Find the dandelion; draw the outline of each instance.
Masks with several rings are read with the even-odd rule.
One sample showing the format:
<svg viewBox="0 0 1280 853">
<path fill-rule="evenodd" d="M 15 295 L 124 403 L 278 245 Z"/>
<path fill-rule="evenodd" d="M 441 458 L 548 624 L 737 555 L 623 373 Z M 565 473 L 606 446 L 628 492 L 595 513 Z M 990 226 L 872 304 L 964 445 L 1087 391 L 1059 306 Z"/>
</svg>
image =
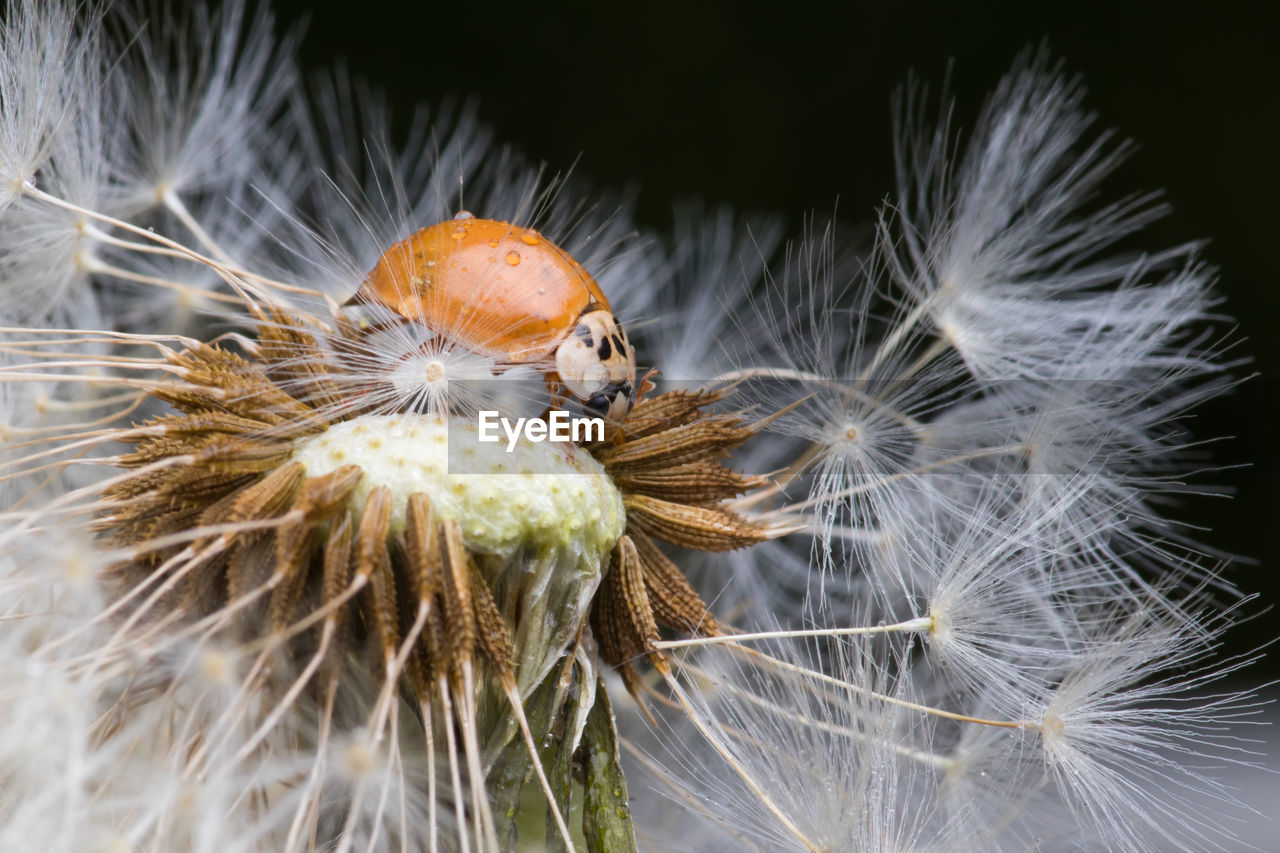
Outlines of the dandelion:
<svg viewBox="0 0 1280 853">
<path fill-rule="evenodd" d="M 290 51 L 236 1 L 178 23 L 116 9 L 11 0 L 0 41 L 0 176 L 5 182 L 0 265 L 0 375 L 7 509 L 0 535 L 0 836 L 12 849 L 409 850 L 716 848 L 831 850 L 1074 849 L 1224 849 L 1231 829 L 1193 795 L 1233 803 L 1204 760 L 1250 762 L 1237 733 L 1257 707 L 1251 693 L 1203 693 L 1249 661 L 1214 659 L 1217 639 L 1243 604 L 1157 509 L 1160 492 L 1181 490 L 1188 438 L 1174 422 L 1229 384 L 1221 348 L 1205 341 L 1212 275 L 1189 246 L 1139 257 L 1108 257 L 1108 246 L 1160 212 L 1146 196 L 1090 211 L 1092 192 L 1127 149 L 1089 137 L 1082 88 L 1040 54 L 1019 60 L 962 149 L 945 120 L 930 128 L 919 89 L 908 88 L 899 116 L 899 192 L 880 214 L 875 244 L 851 251 L 833 227 L 811 226 L 782 252 L 776 225 L 691 212 L 668 241 L 635 228 L 623 197 L 597 196 L 571 178 L 549 178 L 491 142 L 468 110 L 415 119 L 406 145 L 392 145 L 378 95 L 339 76 L 303 93 Z M 484 442 L 483 411 L 534 417 L 565 407 L 602 419 L 602 433 L 561 442 Z"/>
</svg>

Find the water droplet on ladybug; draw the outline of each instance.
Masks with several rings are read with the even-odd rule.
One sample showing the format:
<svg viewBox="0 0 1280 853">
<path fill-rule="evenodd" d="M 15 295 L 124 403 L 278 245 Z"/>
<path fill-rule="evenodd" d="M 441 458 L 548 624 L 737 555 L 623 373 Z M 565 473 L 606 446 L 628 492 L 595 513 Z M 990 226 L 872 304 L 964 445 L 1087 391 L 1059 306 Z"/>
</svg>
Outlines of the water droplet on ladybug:
<svg viewBox="0 0 1280 853">
<path fill-rule="evenodd" d="M 508 265 L 515 266 L 519 264 L 521 259 L 519 252 L 511 250 L 506 253 L 505 259 Z"/>
<path fill-rule="evenodd" d="M 455 214 L 454 219 L 457 220 L 462 220 L 473 219 L 474 215 L 470 212 L 466 210 L 460 210 Z"/>
<path fill-rule="evenodd" d="M 496 248 L 499 246 L 499 242 L 496 238 L 492 240 L 488 241 L 488 245 L 492 248 Z"/>
<path fill-rule="evenodd" d="M 539 236 L 537 232 L 532 230 L 526 230 L 521 236 L 521 241 L 528 245 L 533 246 L 538 244 L 539 240 Z"/>
</svg>

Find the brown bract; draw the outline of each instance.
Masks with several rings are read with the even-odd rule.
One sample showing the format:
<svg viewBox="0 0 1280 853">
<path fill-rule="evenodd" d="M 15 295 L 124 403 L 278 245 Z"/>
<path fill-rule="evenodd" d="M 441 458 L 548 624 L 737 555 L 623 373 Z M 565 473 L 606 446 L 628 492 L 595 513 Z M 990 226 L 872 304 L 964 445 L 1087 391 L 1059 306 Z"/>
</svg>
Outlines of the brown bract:
<svg viewBox="0 0 1280 853">
<path fill-rule="evenodd" d="M 604 660 L 619 669 L 631 693 L 639 693 L 635 661 L 643 655 L 665 667 L 661 654 L 655 651 L 659 627 L 689 634 L 712 636 L 721 633 L 718 624 L 680 569 L 653 541 L 654 537 L 686 548 L 719 552 L 749 546 L 777 535 L 773 529 L 743 518 L 724 505 L 727 500 L 764 485 L 768 480 L 732 471 L 720 461 L 756 431 L 736 416 L 711 413 L 726 395 L 721 391 L 672 391 L 637 403 L 612 443 L 596 449 L 596 455 L 623 494 L 627 515 L 626 532 L 615 547 L 611 566 L 602 583 L 592 613 L 592 624 Z"/>
</svg>

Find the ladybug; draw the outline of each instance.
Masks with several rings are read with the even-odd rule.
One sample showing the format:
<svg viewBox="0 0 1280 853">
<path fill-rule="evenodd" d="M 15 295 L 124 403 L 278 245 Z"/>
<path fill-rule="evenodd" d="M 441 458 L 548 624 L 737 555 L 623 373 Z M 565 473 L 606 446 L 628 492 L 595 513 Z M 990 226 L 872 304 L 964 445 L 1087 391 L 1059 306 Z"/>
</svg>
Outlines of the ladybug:
<svg viewBox="0 0 1280 853">
<path fill-rule="evenodd" d="M 549 387 L 562 384 L 589 410 L 620 423 L 636 400 L 636 356 L 598 283 L 575 258 L 534 230 L 461 212 L 455 218 L 423 229 L 386 250 L 350 302 L 377 303 L 475 352 L 509 365 L 545 365 Z"/>
</svg>

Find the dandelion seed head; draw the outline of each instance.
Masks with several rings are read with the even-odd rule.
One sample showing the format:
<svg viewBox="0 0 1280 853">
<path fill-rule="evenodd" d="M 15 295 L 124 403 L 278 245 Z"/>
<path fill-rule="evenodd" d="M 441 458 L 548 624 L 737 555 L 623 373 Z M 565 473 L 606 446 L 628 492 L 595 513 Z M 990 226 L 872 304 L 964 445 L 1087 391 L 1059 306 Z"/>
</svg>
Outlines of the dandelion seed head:
<svg viewBox="0 0 1280 853">
<path fill-rule="evenodd" d="M 1094 128 L 1081 86 L 1044 55 L 1027 55 L 1001 84 L 965 141 L 909 87 L 898 112 L 898 182 L 869 244 L 813 222 L 785 248 L 776 221 L 686 207 L 666 239 L 633 224 L 630 195 L 600 192 L 497 146 L 470 105 L 413 114 L 394 136 L 383 97 L 340 72 L 303 91 L 288 39 L 237 0 L 184 17 L 12 0 L 0 39 L 0 402 L 7 511 L 0 553 L 0 847 L 60 851 L 100 847 L 187 851 L 501 849 L 542 819 L 570 845 L 566 816 L 619 846 L 654 837 L 651 781 L 684 846 L 883 850 L 1221 848 L 1231 835 L 1215 811 L 1233 799 L 1202 763 L 1252 759 L 1233 738 L 1256 708 L 1250 694 L 1205 692 L 1245 663 L 1211 658 L 1230 611 L 1201 594 L 1232 595 L 1158 506 L 1163 492 L 1183 490 L 1186 411 L 1226 389 L 1224 347 L 1207 332 L 1214 276 L 1191 243 L 1134 257 L 1110 249 L 1165 211 L 1152 194 L 1093 204 L 1129 146 Z M 352 299 L 390 252 L 432 225 L 483 221 L 562 246 L 600 285 L 641 355 L 681 387 L 645 388 L 605 439 L 555 446 L 476 442 L 479 410 L 537 415 L 555 401 L 546 342 L 517 340 L 524 315 L 481 318 L 484 295 L 529 258 L 493 253 L 456 305 L 415 313 L 390 306 L 422 284 L 409 270 L 383 302 Z"/>
<path fill-rule="evenodd" d="M 684 205 L 675 210 L 674 232 L 667 245 L 648 247 L 644 255 L 651 267 L 630 278 L 617 278 L 618 284 L 609 291 L 618 316 L 628 318 L 628 331 L 644 360 L 660 369 L 664 378 L 678 382 L 702 382 L 730 372 L 748 359 L 742 351 L 749 337 L 740 334 L 744 318 L 737 305 L 753 298 L 767 272 L 767 260 L 774 255 L 782 239 L 782 229 L 776 219 L 739 217 L 729 208 L 708 211 L 697 205 Z M 636 287 L 635 281 L 651 281 L 651 287 Z"/>
<path fill-rule="evenodd" d="M 280 169 L 295 135 L 281 116 L 296 85 L 292 37 L 276 40 L 273 16 L 264 6 L 250 19 L 241 0 L 231 0 L 216 10 L 199 5 L 186 9 L 185 20 L 159 14 L 145 20 L 132 8 L 119 9 L 114 23 L 126 45 L 119 73 L 125 81 L 122 116 L 133 132 L 127 138 L 128 148 L 120 154 L 118 179 L 131 197 L 127 203 L 136 211 L 175 203 L 193 204 L 203 193 L 238 195 L 243 184 Z"/>
<path fill-rule="evenodd" d="M 347 392 L 343 399 L 359 398 L 361 407 L 391 413 L 408 411 L 427 414 L 476 416 L 480 410 L 498 410 L 511 417 L 538 417 L 547 406 L 547 386 L 543 374 L 553 366 L 543 362 L 515 365 L 493 353 L 479 353 L 421 324 L 409 322 L 380 305 L 364 309 L 369 330 L 354 338 L 336 336 L 317 330 L 316 339 L 327 345 L 321 357 L 326 359 L 335 379 Z M 285 381 L 284 389 L 307 394 L 306 384 Z M 302 348 L 299 359 L 318 357 L 313 347 Z"/>
<path fill-rule="evenodd" d="M 19 199 L 25 186 L 34 186 L 34 175 L 53 153 L 57 132 L 74 114 L 82 94 L 77 85 L 96 60 L 94 42 L 82 34 L 93 29 L 92 19 L 83 30 L 78 28 L 73 10 L 63 3 L 48 7 L 33 0 L 9 0 L 0 36 L 0 56 L 4 70 L 0 77 L 0 101 L 6 105 L 0 120 L 0 211 Z"/>
<path fill-rule="evenodd" d="M 202 677 L 215 684 L 228 685 L 236 671 L 233 661 L 223 650 L 207 650 L 199 656 L 199 671 Z"/>
<path fill-rule="evenodd" d="M 434 351 L 420 352 L 407 357 L 391 371 L 390 383 L 401 399 L 426 401 L 425 405 L 410 405 L 414 408 L 429 412 L 445 412 L 455 406 L 460 393 L 450 394 L 451 383 L 493 379 L 497 365 L 495 361 L 457 348 L 442 347 Z M 475 408 L 462 403 L 461 409 Z"/>
<path fill-rule="evenodd" d="M 1225 829 L 1223 821 L 1240 808 L 1232 795 L 1200 769 L 1206 763 L 1236 763 L 1247 759 L 1240 741 L 1224 732 L 1223 719 L 1247 720 L 1257 712 L 1258 702 L 1250 692 L 1208 689 L 1243 661 L 1216 670 L 1199 666 L 1209 653 L 1197 624 L 1154 614 L 1139 614 L 1119 621 L 1109 642 L 1100 643 L 1066 672 L 1060 684 L 1042 699 L 1034 716 L 1044 761 L 1075 815 L 1085 820 L 1112 849 L 1152 850 L 1153 838 L 1187 849 L 1214 849 Z M 1191 674 L 1180 681 L 1167 675 L 1152 680 L 1153 675 L 1171 666 L 1188 668 Z M 1210 804 L 1192 801 L 1192 792 L 1209 795 Z"/>
<path fill-rule="evenodd" d="M 357 731 L 349 734 L 340 742 L 335 744 L 336 761 L 335 771 L 350 784 L 372 777 L 382 767 L 381 751 L 368 732 Z"/>
<path fill-rule="evenodd" d="M 678 760 L 682 772 L 665 781 L 705 804 L 704 814 L 735 836 L 780 849 L 928 850 L 932 844 L 963 844 L 971 827 L 962 821 L 947 827 L 937 821 L 936 804 L 925 779 L 931 774 L 927 733 L 919 731 L 890 704 L 884 704 L 868 694 L 879 692 L 902 698 L 900 691 L 847 657 L 847 652 L 836 651 L 836 669 L 852 688 L 846 691 L 833 682 L 825 689 L 805 682 L 821 651 L 770 644 L 769 659 L 782 662 L 777 668 L 753 666 L 708 649 L 682 662 L 690 687 L 704 679 L 706 687 L 686 695 L 700 709 L 705 740 L 672 732 L 654 759 Z"/>
</svg>

